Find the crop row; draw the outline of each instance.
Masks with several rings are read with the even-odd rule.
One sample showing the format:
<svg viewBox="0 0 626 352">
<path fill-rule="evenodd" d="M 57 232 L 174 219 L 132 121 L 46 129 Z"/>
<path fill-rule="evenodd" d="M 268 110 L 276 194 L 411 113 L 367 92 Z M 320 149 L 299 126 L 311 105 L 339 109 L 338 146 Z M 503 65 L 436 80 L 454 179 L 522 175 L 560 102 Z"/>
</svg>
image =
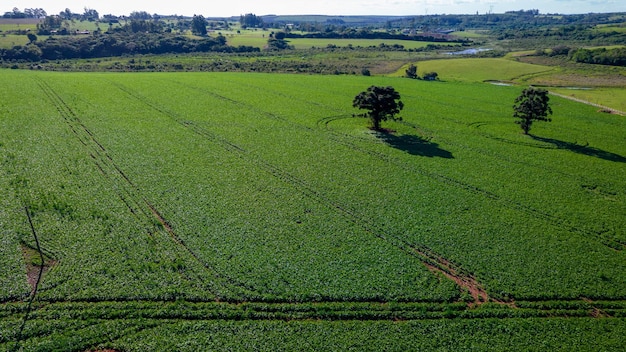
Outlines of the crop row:
<svg viewBox="0 0 626 352">
<path fill-rule="evenodd" d="M 3 334 L 0 338 L 0 346 L 9 350 L 23 348 L 27 350 L 67 350 L 74 351 L 111 348 L 125 350 L 163 350 L 170 349 L 183 350 L 209 346 L 266 349 L 260 346 L 291 346 L 301 351 L 303 345 L 336 347 L 346 343 L 353 347 L 380 349 L 390 345 L 408 348 L 443 346 L 450 348 L 475 348 L 478 343 L 481 350 L 511 349 L 515 347 L 552 349 L 559 348 L 591 350 L 597 348 L 612 350 L 619 349 L 624 330 L 623 318 L 591 318 L 588 304 L 570 302 L 568 309 L 545 311 L 529 309 L 523 310 L 502 306 L 488 306 L 467 310 L 466 306 L 457 304 L 368 304 L 336 303 L 289 305 L 201 303 L 177 302 L 101 302 L 97 303 L 74 303 L 40 304 L 22 331 L 18 331 L 19 320 L 11 317 L 3 319 L 0 325 Z M 0 312 L 11 310 L 17 315 L 21 308 L 14 305 L 2 305 Z M 624 305 L 622 301 L 620 308 L 623 314 Z"/>
<path fill-rule="evenodd" d="M 626 303 L 622 301 L 594 301 L 576 300 L 574 301 L 516 302 L 515 306 L 489 303 L 476 307 L 461 303 L 444 303 L 428 302 L 414 303 L 391 302 L 387 303 L 357 302 L 285 303 L 262 303 L 258 302 L 234 303 L 173 301 L 165 302 L 150 302 L 144 301 L 39 303 L 34 303 L 28 319 L 33 321 L 51 319 L 75 321 L 130 319 L 224 320 L 312 320 L 387 320 L 391 321 L 404 320 L 455 319 L 525 318 L 581 317 L 608 318 L 624 318 L 626 314 Z M 25 304 L 4 304 L 0 310 L 4 320 L 19 321 L 30 308 Z"/>
</svg>

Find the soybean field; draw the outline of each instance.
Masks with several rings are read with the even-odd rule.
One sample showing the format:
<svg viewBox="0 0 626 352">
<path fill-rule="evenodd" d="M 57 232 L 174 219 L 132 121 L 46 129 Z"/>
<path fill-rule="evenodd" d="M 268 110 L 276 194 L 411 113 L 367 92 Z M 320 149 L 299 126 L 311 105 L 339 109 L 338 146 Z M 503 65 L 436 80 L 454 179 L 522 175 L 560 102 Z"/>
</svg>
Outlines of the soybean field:
<svg viewBox="0 0 626 352">
<path fill-rule="evenodd" d="M 626 339 L 626 119 L 590 106 L 551 95 L 552 123 L 535 123 L 528 136 L 514 123 L 512 105 L 521 88 L 483 83 L 431 82 L 389 77 L 323 76 L 237 73 L 57 73 L 37 71 L 2 70 L 0 77 L 0 349 L 33 351 L 258 350 L 620 350 Z M 393 86 L 403 97 L 402 121 L 382 123 L 387 131 L 374 133 L 352 105 L 353 97 L 371 85 Z"/>
</svg>

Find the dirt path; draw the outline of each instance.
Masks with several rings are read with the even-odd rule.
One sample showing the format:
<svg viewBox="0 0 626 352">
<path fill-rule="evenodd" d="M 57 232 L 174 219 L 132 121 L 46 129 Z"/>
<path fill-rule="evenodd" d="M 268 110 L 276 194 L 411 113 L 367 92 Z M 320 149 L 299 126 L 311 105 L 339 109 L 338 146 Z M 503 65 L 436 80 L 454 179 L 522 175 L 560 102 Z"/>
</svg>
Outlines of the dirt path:
<svg viewBox="0 0 626 352">
<path fill-rule="evenodd" d="M 594 106 L 599 108 L 603 111 L 622 116 L 626 116 L 626 113 L 612 108 L 587 101 L 578 98 L 553 92 L 550 91 L 549 93 L 556 96 L 573 101 L 574 101 L 588 105 Z"/>
</svg>

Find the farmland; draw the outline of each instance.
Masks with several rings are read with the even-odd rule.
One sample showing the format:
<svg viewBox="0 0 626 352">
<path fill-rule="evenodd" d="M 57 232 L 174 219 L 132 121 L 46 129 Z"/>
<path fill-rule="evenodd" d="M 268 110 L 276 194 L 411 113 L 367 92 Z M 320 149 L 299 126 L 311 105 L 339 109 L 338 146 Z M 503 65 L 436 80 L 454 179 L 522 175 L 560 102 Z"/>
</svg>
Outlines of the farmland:
<svg viewBox="0 0 626 352">
<path fill-rule="evenodd" d="M 391 46 L 396 45 L 400 45 L 408 49 L 419 49 L 433 44 L 432 42 L 428 42 L 408 40 L 387 40 L 379 39 L 375 40 L 369 39 L 324 39 L 302 38 L 291 38 L 287 41 L 296 49 L 309 49 L 313 47 L 322 48 L 329 46 L 344 47 L 376 47 L 382 44 Z M 236 31 L 233 30 L 220 32 L 228 38 L 229 44 L 235 46 L 244 45 L 262 48 L 266 46 L 270 32 L 266 31 L 250 30 L 240 30 Z M 444 43 L 444 45 L 459 45 L 456 43 Z"/>
<path fill-rule="evenodd" d="M 473 82 L 428 82 L 390 77 L 278 75 L 245 73 L 67 73 L 3 70 L 0 107 L 0 222 L 2 230 L 0 252 L 0 347 L 9 350 L 194 350 L 201 346 L 238 349 L 383 349 L 412 350 L 423 348 L 493 350 L 514 349 L 620 349 L 626 334 L 626 150 L 624 117 L 600 112 L 594 107 L 552 96 L 553 123 L 537 124 L 526 137 L 513 122 L 511 106 L 520 88 Z M 369 131 L 366 120 L 353 117 L 352 97 L 372 84 L 395 86 L 404 100 L 403 121 L 384 124 L 387 133 Z"/>
</svg>

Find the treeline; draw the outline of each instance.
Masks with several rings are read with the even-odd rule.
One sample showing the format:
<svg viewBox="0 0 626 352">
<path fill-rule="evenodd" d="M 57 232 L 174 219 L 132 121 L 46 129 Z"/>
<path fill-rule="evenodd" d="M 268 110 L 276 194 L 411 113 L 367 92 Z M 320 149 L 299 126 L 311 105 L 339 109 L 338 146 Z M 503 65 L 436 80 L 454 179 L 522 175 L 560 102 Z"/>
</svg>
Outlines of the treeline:
<svg viewBox="0 0 626 352">
<path fill-rule="evenodd" d="M 13 10 L 5 12 L 2 17 L 5 18 L 16 19 L 33 18 L 37 19 L 39 18 L 43 18 L 47 16 L 47 14 L 45 10 L 41 8 L 27 8 L 21 11 L 17 8 L 13 8 Z"/>
<path fill-rule="evenodd" d="M 622 23 L 623 19 L 623 13 L 594 13 L 569 15 L 553 14 L 540 14 L 538 10 L 512 11 L 502 14 L 493 13 L 466 15 L 433 15 L 413 16 L 395 20 L 387 21 L 387 28 L 412 28 L 417 29 L 432 28 L 453 28 L 461 30 L 466 29 L 515 29 L 539 27 L 549 27 L 571 25 L 616 24 Z"/>
<path fill-rule="evenodd" d="M 466 40 L 450 39 L 445 36 L 423 35 L 409 35 L 377 31 L 373 31 L 363 28 L 359 29 L 349 28 L 342 31 L 330 31 L 307 33 L 300 34 L 291 32 L 285 33 L 285 38 L 308 38 L 331 39 L 373 39 L 396 40 L 429 41 L 427 42 L 455 42 L 462 43 Z"/>
<path fill-rule="evenodd" d="M 245 46 L 234 47 L 226 45 L 226 38 L 222 36 L 199 39 L 191 39 L 185 36 L 166 33 L 137 33 L 117 32 L 84 37 L 62 36 L 49 37 L 44 41 L 35 41 L 23 46 L 17 46 L 11 49 L 0 49 L 0 59 L 7 61 L 26 61 L 35 62 L 43 60 L 82 59 L 142 54 L 188 53 L 201 52 L 223 52 L 227 53 L 248 52 L 258 52 L 260 48 Z"/>
<path fill-rule="evenodd" d="M 596 49 L 578 49 L 572 52 L 570 56 L 573 61 L 583 63 L 607 65 L 618 66 L 626 66 L 626 48 L 618 48 L 608 49 L 604 48 Z"/>
</svg>

